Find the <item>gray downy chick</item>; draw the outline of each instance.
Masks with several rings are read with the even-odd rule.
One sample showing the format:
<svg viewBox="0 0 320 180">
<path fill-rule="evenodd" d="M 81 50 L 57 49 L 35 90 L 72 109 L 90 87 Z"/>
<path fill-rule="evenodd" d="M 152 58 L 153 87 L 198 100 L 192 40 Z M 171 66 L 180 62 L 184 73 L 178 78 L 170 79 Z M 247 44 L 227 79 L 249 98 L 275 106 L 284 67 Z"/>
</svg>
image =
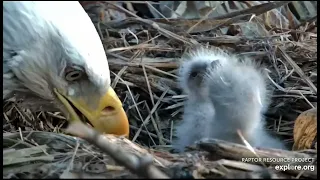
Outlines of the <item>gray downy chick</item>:
<svg viewBox="0 0 320 180">
<path fill-rule="evenodd" d="M 184 107 L 183 120 L 177 124 L 176 131 L 177 139 L 174 140 L 173 145 L 174 149 L 181 151 L 183 151 L 186 146 L 191 145 L 196 141 L 204 137 L 210 137 L 211 132 L 214 121 L 213 122 L 215 111 L 212 102 L 208 99 L 209 95 L 209 90 L 208 85 L 205 80 L 207 69 L 210 63 L 209 61 L 203 61 L 201 58 L 196 61 L 188 61 L 182 64 L 179 70 L 179 78 L 180 85 L 184 91 L 187 96 L 187 99 L 184 103 Z"/>
<path fill-rule="evenodd" d="M 192 144 L 199 139 L 209 137 L 237 143 L 243 144 L 236 130 L 240 130 L 245 139 L 254 147 L 261 147 L 285 149 L 284 145 L 277 139 L 271 136 L 264 128 L 264 123 L 263 113 L 268 109 L 269 101 L 267 86 L 263 73 L 250 59 L 244 59 L 241 61 L 236 56 L 228 54 L 219 49 L 206 49 L 202 48 L 190 53 L 183 58 L 183 62 L 179 70 L 180 85 L 189 98 L 185 101 L 183 119 L 176 127 L 177 138 L 173 143 L 173 147 L 181 151 L 184 147 Z"/>
</svg>

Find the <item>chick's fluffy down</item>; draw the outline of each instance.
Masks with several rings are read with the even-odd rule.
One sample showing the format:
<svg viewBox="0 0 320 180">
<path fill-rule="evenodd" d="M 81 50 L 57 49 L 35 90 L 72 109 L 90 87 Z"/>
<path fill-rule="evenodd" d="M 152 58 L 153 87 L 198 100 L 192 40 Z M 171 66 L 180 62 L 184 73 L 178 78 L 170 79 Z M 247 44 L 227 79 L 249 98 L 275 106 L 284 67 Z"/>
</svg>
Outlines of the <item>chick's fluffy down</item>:
<svg viewBox="0 0 320 180">
<path fill-rule="evenodd" d="M 263 113 L 267 110 L 269 103 L 269 93 L 266 82 L 261 69 L 249 59 L 244 59 L 240 60 L 236 56 L 228 54 L 219 49 L 199 49 L 188 54 L 182 58 L 183 62 L 179 69 L 180 85 L 184 92 L 188 96 L 184 106 L 183 120 L 176 125 L 176 133 L 177 137 L 173 144 L 175 148 L 181 151 L 187 146 L 202 138 L 215 138 L 237 143 L 243 143 L 236 132 L 238 128 L 249 143 L 254 146 L 277 148 L 284 149 L 283 143 L 268 134 L 264 128 L 264 124 Z"/>
</svg>

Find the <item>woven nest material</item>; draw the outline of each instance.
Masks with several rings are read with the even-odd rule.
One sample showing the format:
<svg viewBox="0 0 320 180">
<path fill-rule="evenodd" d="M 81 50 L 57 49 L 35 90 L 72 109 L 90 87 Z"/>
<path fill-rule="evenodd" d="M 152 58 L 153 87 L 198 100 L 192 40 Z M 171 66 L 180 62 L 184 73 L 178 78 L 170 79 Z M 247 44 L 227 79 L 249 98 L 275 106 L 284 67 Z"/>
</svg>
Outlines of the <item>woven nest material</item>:
<svg viewBox="0 0 320 180">
<path fill-rule="evenodd" d="M 99 151 L 99 150 L 83 140 L 72 136 L 48 132 L 38 132 L 9 133 L 4 134 L 3 140 L 4 156 L 3 164 L 4 162 L 4 177 L 19 178 L 26 178 L 30 179 L 37 178 L 55 178 L 67 176 L 72 176 L 73 172 L 85 178 L 85 177 L 98 178 L 100 173 L 105 178 L 114 178 L 135 177 L 125 169 L 116 165 L 112 159 Z M 123 148 L 128 152 L 140 155 L 147 152 L 136 145 L 132 146 L 131 142 L 125 139 L 120 139 L 114 140 L 114 136 L 109 136 L 110 140 Z M 71 170 L 70 174 L 63 174 L 65 170 Z M 82 172 L 87 172 L 88 174 L 82 174 Z M 116 170 L 107 170 L 113 168 Z"/>
<path fill-rule="evenodd" d="M 290 25 L 288 29 L 269 26 L 252 14 L 260 13 L 270 7 L 268 2 L 265 8 L 261 5 L 259 9 L 254 6 L 245 11 L 249 14 L 241 17 L 235 13 L 231 16 L 218 19 L 187 20 L 183 19 L 142 19 L 115 4 L 106 1 L 104 7 L 94 8 L 94 12 L 88 12 L 96 27 L 106 50 L 111 73 L 112 86 L 120 97 L 130 122 L 130 140 L 108 136 L 109 140 L 119 145 L 128 152 L 140 155 L 148 152 L 156 157 L 154 162 L 156 166 L 171 177 L 213 178 L 217 177 L 232 178 L 246 178 L 261 177 L 266 174 L 265 167 L 260 163 L 251 163 L 243 162 L 241 158 L 248 157 L 255 157 L 249 149 L 242 146 L 213 140 L 200 143 L 192 151 L 182 154 L 172 154 L 168 150 L 175 135 L 175 123 L 181 120 L 183 101 L 186 97 L 182 92 L 177 82 L 177 69 L 180 64 L 180 57 L 187 51 L 195 46 L 215 46 L 239 55 L 248 56 L 260 63 L 270 70 L 269 77 L 270 82 L 275 88 L 272 97 L 272 102 L 266 114 L 267 129 L 280 136 L 284 143 L 291 148 L 294 141 L 298 149 L 312 148 L 311 143 L 315 136 L 316 118 L 302 113 L 317 106 L 317 26 L 314 20 L 304 22 L 299 25 Z M 87 142 L 75 137 L 59 134 L 67 124 L 65 117 L 59 112 L 47 111 L 32 111 L 27 108 L 22 108 L 19 103 L 11 99 L 3 104 L 4 115 L 3 128 L 4 168 L 4 178 L 55 178 L 59 177 L 102 178 L 138 178 L 133 173 L 116 163 L 107 155 Z M 278 153 L 277 151 L 263 150 L 258 152 L 260 157 L 304 157 L 308 158 L 316 156 L 316 152 L 309 150 L 305 153 L 297 152 L 290 152 Z M 272 171 L 274 164 L 268 170 L 268 176 L 277 177 L 316 178 L 316 171 L 294 171 L 276 172 Z M 119 12 L 126 17 L 122 20 L 109 18 L 119 16 L 114 12 Z M 107 8 L 111 7 L 108 12 L 110 16 L 101 15 L 101 10 Z M 268 168 L 272 163 L 264 163 Z"/>
<path fill-rule="evenodd" d="M 79 178 L 83 179 L 90 178 L 139 178 L 135 174 L 129 171 L 115 162 L 112 158 L 82 139 L 67 135 L 48 132 L 35 132 L 5 133 L 3 139 L 4 157 L 3 178 Z M 153 159 L 153 164 L 170 177 L 183 178 L 216 178 L 220 177 L 229 178 L 260 178 L 264 177 L 281 178 L 304 177 L 313 178 L 317 178 L 316 161 L 312 162 L 314 166 L 314 171 L 275 171 L 274 168 L 280 162 L 258 162 L 243 160 L 254 157 L 254 154 L 244 146 L 217 140 L 209 139 L 204 139 L 198 142 L 189 152 L 181 154 L 174 154 L 164 151 L 157 151 L 150 149 L 144 148 L 124 138 L 120 138 L 109 135 L 105 135 L 107 141 L 120 148 L 125 152 L 142 157 L 152 153 Z M 261 158 L 286 158 L 315 159 L 314 152 L 310 151 L 307 153 L 265 149 L 255 149 L 255 153 Z M 298 164 L 308 164 L 306 162 Z"/>
</svg>

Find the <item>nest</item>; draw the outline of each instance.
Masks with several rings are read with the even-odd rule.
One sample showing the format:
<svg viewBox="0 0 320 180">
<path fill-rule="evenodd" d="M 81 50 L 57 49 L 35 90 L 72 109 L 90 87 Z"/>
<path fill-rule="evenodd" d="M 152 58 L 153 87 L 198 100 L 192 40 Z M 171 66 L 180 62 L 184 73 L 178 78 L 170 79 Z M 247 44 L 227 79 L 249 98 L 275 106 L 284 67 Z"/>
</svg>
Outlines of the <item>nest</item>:
<svg viewBox="0 0 320 180">
<path fill-rule="evenodd" d="M 145 148 L 124 138 L 120 138 L 109 135 L 103 135 L 103 139 L 100 139 L 100 144 L 96 141 L 95 145 L 102 147 L 106 143 L 112 143 L 115 154 L 112 158 L 105 153 L 83 139 L 71 136 L 49 132 L 33 131 L 35 132 L 5 133 L 3 139 L 4 157 L 3 161 L 4 165 L 4 178 L 77 178 L 85 179 L 90 178 L 119 178 L 123 179 L 138 178 L 139 168 L 143 169 L 140 173 L 143 176 L 148 177 L 148 171 L 156 178 L 162 176 L 156 176 L 155 169 L 148 168 L 140 165 L 141 162 L 133 157 L 145 157 L 151 154 L 154 168 L 162 173 L 166 176 L 174 178 L 248 178 L 252 179 L 261 178 L 317 178 L 317 170 L 316 151 L 296 152 L 276 150 L 260 149 L 255 150 L 256 156 L 246 147 L 242 145 L 211 139 L 205 139 L 198 142 L 197 146 L 191 147 L 190 152 L 179 154 L 173 154 L 168 152 Z M 298 170 L 287 170 L 283 172 L 276 169 L 277 166 L 286 166 L 289 162 L 283 162 L 284 159 L 292 162 L 291 166 L 298 165 L 310 168 L 304 171 Z M 133 167 L 130 171 L 113 160 L 126 156 L 128 157 L 124 161 L 130 162 L 133 158 L 133 163 L 127 163 L 130 169 L 130 164 L 141 167 Z M 297 159 L 302 162 L 294 162 L 293 159 Z"/>
<path fill-rule="evenodd" d="M 211 174 L 223 177 L 231 177 L 239 171 L 223 171 L 212 168 L 225 163 L 241 167 L 240 156 L 229 161 L 209 161 L 210 152 L 198 149 L 186 154 L 170 154 L 170 144 L 174 136 L 175 122 L 180 121 L 184 97 L 178 85 L 176 71 L 179 66 L 182 54 L 196 46 L 214 46 L 241 55 L 248 56 L 262 64 L 270 70 L 269 77 L 270 82 L 276 87 L 272 97 L 272 102 L 266 115 L 268 124 L 266 128 L 278 135 L 290 148 L 293 143 L 293 129 L 295 119 L 304 111 L 316 107 L 317 95 L 317 40 L 316 27 L 313 22 L 305 22 L 294 28 L 284 29 L 270 27 L 252 16 L 240 16 L 236 14 L 232 17 L 225 17 L 218 20 L 146 19 L 138 17 L 122 7 L 107 2 L 108 5 L 130 16 L 124 20 L 115 20 L 107 22 L 94 22 L 106 50 L 111 72 L 112 86 L 116 91 L 122 101 L 130 122 L 130 139 L 132 143 L 122 139 L 114 140 L 129 150 L 137 154 L 148 151 L 153 153 L 157 152 L 163 162 L 155 165 L 166 171 L 177 162 L 183 162 L 183 167 L 192 168 L 184 171 L 194 177 L 216 177 Z M 4 148 L 9 148 L 4 161 L 4 177 L 10 177 L 33 178 L 45 174 L 44 178 L 58 177 L 62 174 L 74 177 L 121 178 L 134 177 L 129 170 L 121 168 L 109 157 L 96 148 L 82 140 L 74 137 L 49 132 L 62 132 L 63 128 L 67 127 L 67 121 L 60 112 L 36 112 L 22 108 L 16 102 L 9 100 L 3 104 L 4 120 L 3 127 L 4 133 Z M 258 27 L 260 34 L 248 35 L 245 31 L 245 27 Z M 244 171 L 252 171 L 256 168 L 244 166 Z M 219 147 L 226 143 L 214 143 L 210 146 Z M 198 157 L 192 162 L 186 163 L 190 157 Z M 244 177 L 256 175 L 243 173 Z M 10 156 L 20 157 L 13 161 Z M 304 177 L 317 177 L 312 174 Z M 66 167 L 69 174 L 64 174 Z M 299 176 L 297 172 L 290 175 Z M 235 149 L 235 145 L 229 145 L 231 147 Z M 11 152 L 12 147 L 17 150 Z M 167 172 L 172 175 L 176 172 Z M 225 155 L 220 157 L 226 159 Z"/>
</svg>

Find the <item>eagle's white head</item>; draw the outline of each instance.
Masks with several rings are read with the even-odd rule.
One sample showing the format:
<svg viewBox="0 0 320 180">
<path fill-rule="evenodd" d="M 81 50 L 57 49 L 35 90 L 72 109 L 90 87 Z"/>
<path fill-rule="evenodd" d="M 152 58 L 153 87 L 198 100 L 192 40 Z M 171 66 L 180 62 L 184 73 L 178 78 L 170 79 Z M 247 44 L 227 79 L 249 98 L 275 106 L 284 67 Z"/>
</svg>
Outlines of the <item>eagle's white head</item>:
<svg viewBox="0 0 320 180">
<path fill-rule="evenodd" d="M 4 84 L 3 95 L 4 99 L 14 95 L 17 97 L 23 97 L 24 101 L 38 108 L 42 105 L 49 104 L 53 107 L 57 107 L 73 119 L 78 119 L 79 113 L 84 115 L 95 128 L 102 132 L 113 134 L 129 134 L 129 126 L 127 118 L 120 101 L 116 94 L 110 86 L 110 75 L 108 63 L 102 43 L 92 22 L 80 4 L 76 1 L 8 1 L 3 3 L 3 65 L 4 75 L 3 80 Z M 36 102 L 30 102 L 31 98 Z"/>
</svg>

